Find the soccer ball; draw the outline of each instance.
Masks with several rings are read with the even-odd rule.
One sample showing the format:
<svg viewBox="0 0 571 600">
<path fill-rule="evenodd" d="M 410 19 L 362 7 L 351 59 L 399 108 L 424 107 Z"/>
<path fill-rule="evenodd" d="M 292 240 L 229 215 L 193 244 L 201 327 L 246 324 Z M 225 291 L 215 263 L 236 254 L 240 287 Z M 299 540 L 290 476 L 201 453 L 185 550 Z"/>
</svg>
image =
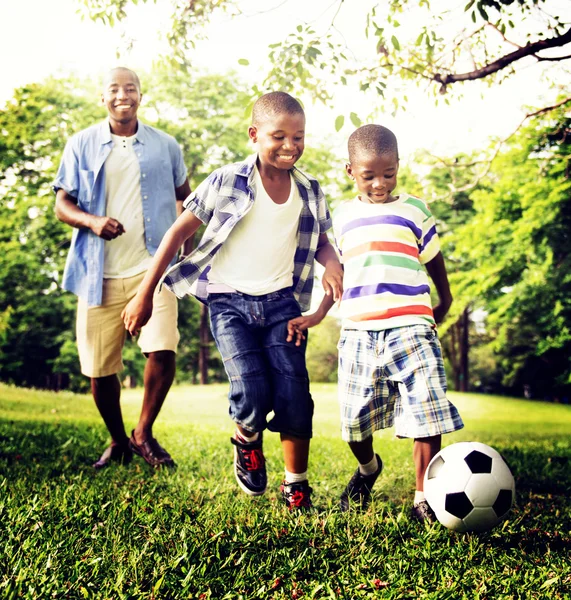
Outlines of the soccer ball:
<svg viewBox="0 0 571 600">
<path fill-rule="evenodd" d="M 507 464 L 496 450 L 482 443 L 476 442 L 459 442 L 443 448 L 430 462 L 425 473 L 424 482 L 425 498 L 441 523 L 450 529 L 462 532 L 471 531 L 480 532 L 488 530 L 495 526 L 507 515 L 513 504 L 515 497 L 515 485 L 513 476 Z"/>
</svg>

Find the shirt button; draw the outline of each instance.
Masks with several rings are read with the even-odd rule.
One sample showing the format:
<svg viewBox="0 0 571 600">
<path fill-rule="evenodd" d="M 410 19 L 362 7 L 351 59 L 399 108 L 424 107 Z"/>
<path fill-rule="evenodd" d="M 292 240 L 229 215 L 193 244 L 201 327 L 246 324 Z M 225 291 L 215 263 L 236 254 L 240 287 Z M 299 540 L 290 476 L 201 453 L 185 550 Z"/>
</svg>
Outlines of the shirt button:
<svg viewBox="0 0 571 600">
<path fill-rule="evenodd" d="M 146 174 L 143 173 L 142 176 L 144 179 L 146 176 Z"/>
<path fill-rule="evenodd" d="M 151 237 L 149 237 L 146 239 L 150 242 L 151 241 Z"/>
<path fill-rule="evenodd" d="M 142 197 L 146 200 L 147 198 L 148 200 L 148 196 L 146 195 Z"/>
<path fill-rule="evenodd" d="M 152 220 L 149 218 L 147 218 L 147 222 L 150 222 Z"/>
</svg>

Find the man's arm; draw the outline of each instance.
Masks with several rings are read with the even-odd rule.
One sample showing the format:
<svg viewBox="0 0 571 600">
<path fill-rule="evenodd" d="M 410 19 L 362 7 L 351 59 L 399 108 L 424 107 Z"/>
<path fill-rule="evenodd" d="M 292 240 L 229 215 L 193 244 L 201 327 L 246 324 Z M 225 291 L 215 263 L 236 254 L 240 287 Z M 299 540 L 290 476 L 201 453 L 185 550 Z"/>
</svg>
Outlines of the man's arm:
<svg viewBox="0 0 571 600">
<path fill-rule="evenodd" d="M 452 303 L 452 297 L 445 264 L 443 256 L 440 251 L 436 256 L 425 265 L 429 275 L 434 283 L 440 303 L 433 308 L 434 316 L 436 323 L 441 323 L 448 311 Z"/>
<path fill-rule="evenodd" d="M 56 195 L 55 211 L 56 217 L 61 221 L 75 228 L 88 228 L 96 235 L 106 240 L 110 240 L 114 239 L 125 232 L 122 224 L 115 219 L 106 216 L 102 217 L 91 214 L 84 211 L 78 207 L 77 199 L 66 192 L 63 188 L 59 188 Z"/>
<path fill-rule="evenodd" d="M 127 330 L 134 336 L 148 321 L 152 313 L 152 304 L 154 291 L 165 270 L 183 243 L 196 232 L 203 222 L 190 211 L 186 210 L 168 230 L 162 240 L 150 266 L 145 275 L 134 298 L 130 301 L 121 314 Z"/>
<path fill-rule="evenodd" d="M 343 291 L 343 270 L 336 252 L 333 246 L 330 242 L 326 233 L 321 233 L 319 237 L 318 245 L 315 257 L 320 264 L 325 267 L 325 272 L 322 279 L 322 285 L 327 296 L 332 296 L 334 301 L 340 301 Z"/>
</svg>

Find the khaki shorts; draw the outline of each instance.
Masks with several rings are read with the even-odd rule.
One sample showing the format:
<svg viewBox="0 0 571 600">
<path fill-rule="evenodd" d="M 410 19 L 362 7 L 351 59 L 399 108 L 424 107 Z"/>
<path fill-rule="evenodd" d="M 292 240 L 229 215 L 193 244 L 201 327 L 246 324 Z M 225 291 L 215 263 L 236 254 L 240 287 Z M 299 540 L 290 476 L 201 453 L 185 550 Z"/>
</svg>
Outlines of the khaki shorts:
<svg viewBox="0 0 571 600">
<path fill-rule="evenodd" d="M 103 279 L 103 305 L 89 307 L 84 300 L 79 298 L 76 325 L 77 344 L 82 374 L 94 378 L 116 374 L 123 369 L 122 352 L 127 333 L 120 315 L 123 309 L 136 293 L 145 273 L 123 279 Z M 163 286 L 159 294 L 156 290 L 153 301 L 153 312 L 150 320 L 142 329 L 138 339 L 138 344 L 144 354 L 166 350 L 176 352 L 180 335 L 177 328 L 177 300 L 175 295 Z"/>
</svg>

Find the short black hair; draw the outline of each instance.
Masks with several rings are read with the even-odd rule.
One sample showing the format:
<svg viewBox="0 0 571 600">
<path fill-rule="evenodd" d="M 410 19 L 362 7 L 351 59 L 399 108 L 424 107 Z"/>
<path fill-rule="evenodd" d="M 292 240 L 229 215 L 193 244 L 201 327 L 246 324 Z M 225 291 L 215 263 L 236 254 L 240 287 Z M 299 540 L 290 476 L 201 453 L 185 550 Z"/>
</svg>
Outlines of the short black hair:
<svg viewBox="0 0 571 600">
<path fill-rule="evenodd" d="M 269 117 L 281 114 L 301 114 L 305 116 L 304 110 L 300 102 L 286 92 L 277 91 L 265 94 L 259 98 L 254 104 L 252 112 L 252 124 L 257 125 Z"/>
<path fill-rule="evenodd" d="M 111 69 L 105 74 L 103 81 L 103 86 L 106 87 L 108 80 L 111 78 L 112 74 L 118 71 L 128 72 L 132 75 L 135 82 L 138 87 L 140 93 L 141 89 L 141 85 L 140 80 L 137 74 L 132 70 L 126 67 L 119 66 Z"/>
<path fill-rule="evenodd" d="M 373 154 L 377 155 L 386 154 L 395 154 L 397 161 L 399 160 L 397 139 L 394 133 L 386 127 L 375 124 L 369 124 L 360 127 L 350 135 L 348 142 L 349 161 L 352 162 L 358 155 L 365 154 Z"/>
</svg>

